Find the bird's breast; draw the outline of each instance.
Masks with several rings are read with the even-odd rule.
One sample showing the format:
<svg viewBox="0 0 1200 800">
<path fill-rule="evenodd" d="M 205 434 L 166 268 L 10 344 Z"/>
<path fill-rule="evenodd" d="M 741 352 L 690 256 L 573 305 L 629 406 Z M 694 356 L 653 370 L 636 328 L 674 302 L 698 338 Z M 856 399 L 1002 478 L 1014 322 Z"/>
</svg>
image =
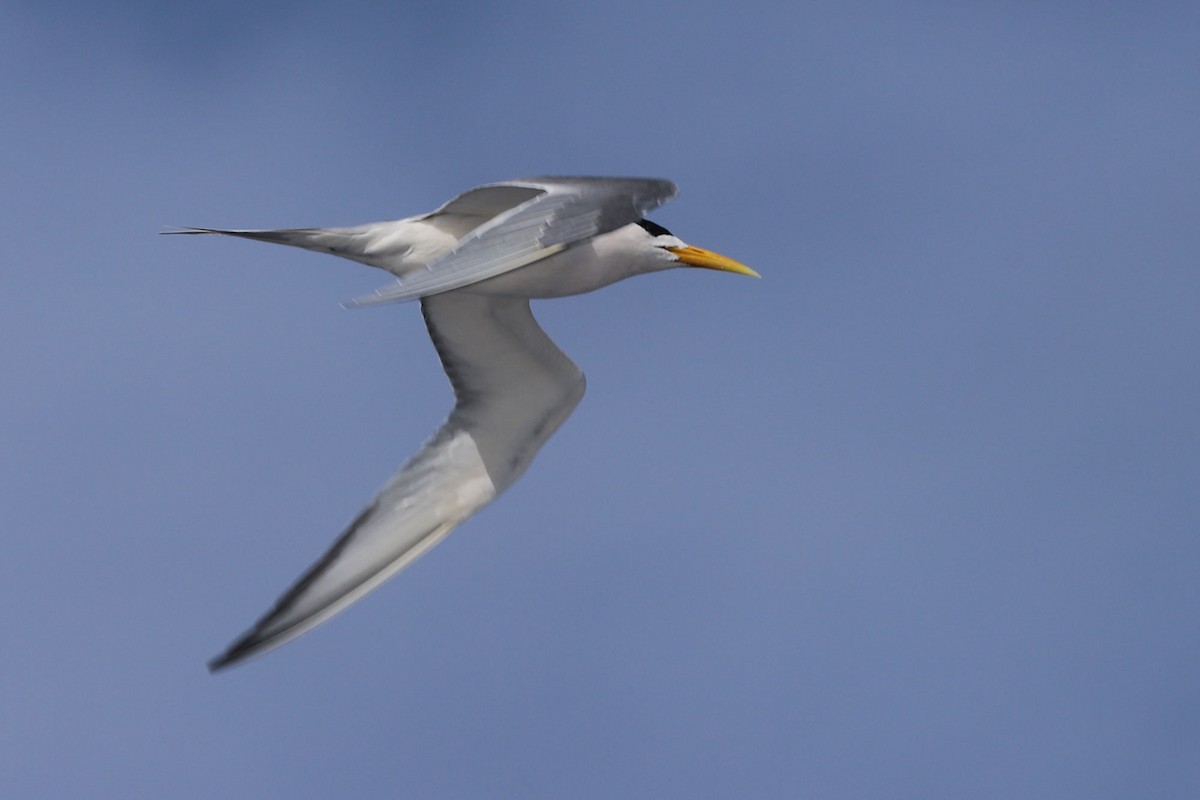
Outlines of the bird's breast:
<svg viewBox="0 0 1200 800">
<path fill-rule="evenodd" d="M 494 296 L 537 299 L 562 297 L 591 292 L 636 274 L 653 270 L 659 267 L 647 267 L 641 254 L 629 247 L 625 228 L 582 242 L 528 265 L 466 287 L 466 291 Z"/>
</svg>

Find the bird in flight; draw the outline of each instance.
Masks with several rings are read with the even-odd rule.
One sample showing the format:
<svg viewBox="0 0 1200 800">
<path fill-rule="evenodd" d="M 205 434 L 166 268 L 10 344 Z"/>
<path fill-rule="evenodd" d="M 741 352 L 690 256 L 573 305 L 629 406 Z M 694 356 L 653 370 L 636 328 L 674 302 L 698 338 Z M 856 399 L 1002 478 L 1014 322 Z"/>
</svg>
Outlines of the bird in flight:
<svg viewBox="0 0 1200 800">
<path fill-rule="evenodd" d="M 167 233 L 225 235 L 333 254 L 391 272 L 399 281 L 345 304 L 352 307 L 419 299 L 426 327 L 455 394 L 455 405 L 445 423 L 377 495 L 324 554 L 278 600 L 268 613 L 208 665 L 213 672 L 260 654 L 298 636 L 335 615 L 420 557 L 460 524 L 515 482 L 583 397 L 584 374 L 547 336 L 531 314 L 529 300 L 586 293 L 631 276 L 688 265 L 759 277 L 752 269 L 721 255 L 688 245 L 643 215 L 674 197 L 678 191 L 671 181 L 639 178 L 539 177 L 484 185 L 467 191 L 427 215 L 351 227 L 266 230 L 179 229 Z"/>
</svg>

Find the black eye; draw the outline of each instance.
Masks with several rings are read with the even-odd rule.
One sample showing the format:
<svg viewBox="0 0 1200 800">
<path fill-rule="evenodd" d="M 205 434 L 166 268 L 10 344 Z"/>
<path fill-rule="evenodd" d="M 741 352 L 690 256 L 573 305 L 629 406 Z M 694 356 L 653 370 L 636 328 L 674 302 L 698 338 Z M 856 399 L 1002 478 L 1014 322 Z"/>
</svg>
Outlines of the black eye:
<svg viewBox="0 0 1200 800">
<path fill-rule="evenodd" d="M 656 223 L 646 219 L 641 219 L 636 223 L 652 236 L 657 236 L 672 235 L 666 228 Z"/>
</svg>

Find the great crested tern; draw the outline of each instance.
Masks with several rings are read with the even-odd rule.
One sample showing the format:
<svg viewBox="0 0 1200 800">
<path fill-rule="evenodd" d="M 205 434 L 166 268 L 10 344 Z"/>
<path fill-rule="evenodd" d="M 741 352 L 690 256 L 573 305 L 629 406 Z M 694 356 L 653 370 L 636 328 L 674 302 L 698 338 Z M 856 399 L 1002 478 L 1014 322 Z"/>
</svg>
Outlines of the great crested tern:
<svg viewBox="0 0 1200 800">
<path fill-rule="evenodd" d="M 578 405 L 586 388 L 583 373 L 546 335 L 531 314 L 529 299 L 558 297 L 590 292 L 630 276 L 682 266 L 700 267 L 759 277 L 752 269 L 723 256 L 685 243 L 643 215 L 674 197 L 678 190 L 671 181 L 639 178 L 541 177 L 484 185 L 467 191 L 427 215 L 351 227 L 262 230 L 179 229 L 167 233 L 225 235 L 304 248 L 346 258 L 393 273 L 399 281 L 345 305 L 360 306 L 419 299 L 425 324 L 455 394 L 455 405 L 445 423 L 377 495 L 324 554 L 278 600 L 271 610 L 208 665 L 211 671 L 222 669 L 286 642 L 335 615 L 420 557 L 519 478 L 541 447 Z"/>
</svg>

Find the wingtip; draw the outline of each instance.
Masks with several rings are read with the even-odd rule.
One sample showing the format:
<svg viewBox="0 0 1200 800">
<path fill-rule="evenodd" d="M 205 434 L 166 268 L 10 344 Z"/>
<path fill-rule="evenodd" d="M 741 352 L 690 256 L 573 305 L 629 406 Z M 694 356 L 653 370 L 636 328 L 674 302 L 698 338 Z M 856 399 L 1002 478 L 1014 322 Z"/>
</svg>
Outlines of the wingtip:
<svg viewBox="0 0 1200 800">
<path fill-rule="evenodd" d="M 236 646 L 232 646 L 224 652 L 208 661 L 206 665 L 210 674 L 216 674 L 236 665 L 245 659 L 249 655 Z"/>
<path fill-rule="evenodd" d="M 214 675 L 222 671 L 231 665 L 231 661 L 224 655 L 213 658 L 208 661 L 206 666 L 209 673 Z"/>
<path fill-rule="evenodd" d="M 259 638 L 254 631 L 250 631 L 230 644 L 225 651 L 211 659 L 207 663 L 207 668 L 210 674 L 215 674 L 231 667 L 238 665 L 270 648 L 265 645 L 271 640 Z"/>
</svg>

